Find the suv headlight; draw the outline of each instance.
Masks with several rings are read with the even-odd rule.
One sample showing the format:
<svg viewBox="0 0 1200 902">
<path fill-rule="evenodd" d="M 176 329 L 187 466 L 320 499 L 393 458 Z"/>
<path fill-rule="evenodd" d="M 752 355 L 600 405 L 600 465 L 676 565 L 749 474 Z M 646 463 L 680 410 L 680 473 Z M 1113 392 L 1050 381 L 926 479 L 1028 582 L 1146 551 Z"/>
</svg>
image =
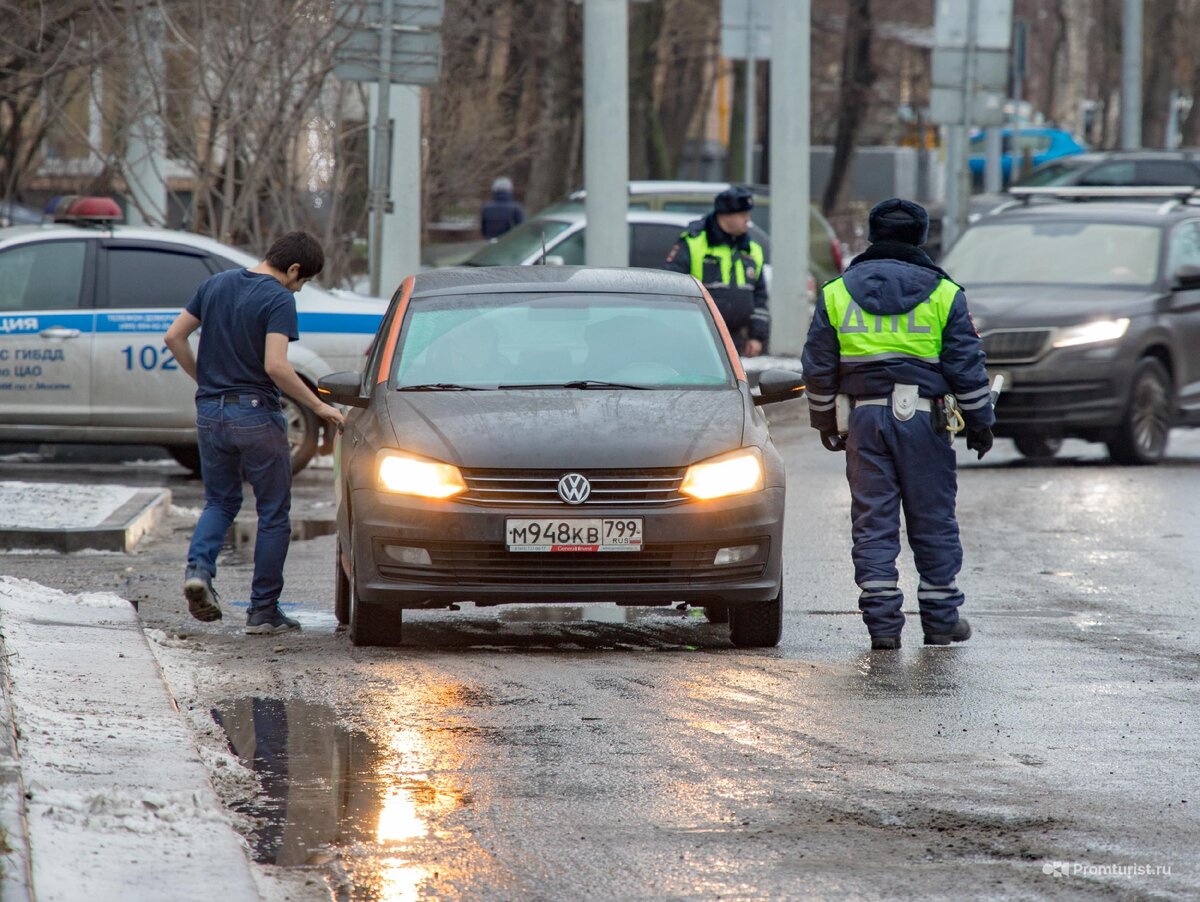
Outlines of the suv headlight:
<svg viewBox="0 0 1200 902">
<path fill-rule="evenodd" d="M 379 489 L 389 492 L 438 499 L 449 498 L 466 490 L 466 484 L 458 468 L 453 465 L 394 450 L 379 451 L 376 462 Z"/>
<path fill-rule="evenodd" d="M 1122 337 L 1128 329 L 1130 322 L 1128 317 L 1111 320 L 1098 320 L 1070 327 L 1056 329 L 1053 344 L 1053 348 L 1064 348 L 1116 340 Z"/>
<path fill-rule="evenodd" d="M 679 491 L 698 499 L 706 500 L 759 491 L 763 488 L 764 474 L 761 449 L 750 447 L 736 450 L 690 466 L 686 472 Z"/>
</svg>

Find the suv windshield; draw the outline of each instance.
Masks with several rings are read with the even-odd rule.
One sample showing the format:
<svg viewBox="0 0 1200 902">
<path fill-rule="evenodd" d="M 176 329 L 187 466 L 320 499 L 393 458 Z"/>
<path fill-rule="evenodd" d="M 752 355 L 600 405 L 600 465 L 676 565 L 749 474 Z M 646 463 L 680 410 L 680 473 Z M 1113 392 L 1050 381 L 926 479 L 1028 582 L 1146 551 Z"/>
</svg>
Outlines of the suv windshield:
<svg viewBox="0 0 1200 902">
<path fill-rule="evenodd" d="M 955 281 L 968 287 L 986 284 L 1025 284 L 1029 283 L 1144 286 L 1153 283 L 1157 274 L 1161 236 L 1159 227 L 1144 225 L 1059 220 L 1051 221 L 998 223 L 969 228 L 940 263 Z"/>
<path fill-rule="evenodd" d="M 707 306 L 699 299 L 656 296 L 648 300 L 620 296 L 576 294 L 564 295 L 501 294 L 413 299 L 399 341 L 393 387 L 444 386 L 491 388 L 547 387 L 586 382 L 607 382 L 642 388 L 669 387 L 700 388 L 729 387 L 733 385 L 728 359 Z"/>
<path fill-rule="evenodd" d="M 541 250 L 543 239 L 547 246 L 557 236 L 570 227 L 570 222 L 539 218 L 515 227 L 493 242 L 486 244 L 465 261 L 463 265 L 474 266 L 509 266 L 522 265 L 529 256 Z"/>
</svg>

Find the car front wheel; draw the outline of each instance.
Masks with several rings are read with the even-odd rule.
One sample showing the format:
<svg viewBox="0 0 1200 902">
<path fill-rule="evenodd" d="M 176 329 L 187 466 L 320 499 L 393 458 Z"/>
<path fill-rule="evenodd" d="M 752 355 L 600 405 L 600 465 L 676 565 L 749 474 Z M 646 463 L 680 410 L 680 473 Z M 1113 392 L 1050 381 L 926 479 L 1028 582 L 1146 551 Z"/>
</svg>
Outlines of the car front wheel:
<svg viewBox="0 0 1200 902">
<path fill-rule="evenodd" d="M 281 408 L 287 424 L 287 436 L 292 463 L 292 473 L 299 473 L 310 461 L 316 452 L 319 439 L 320 421 L 314 413 L 285 394 L 281 400 Z"/>
<path fill-rule="evenodd" d="M 357 570 L 353 548 L 353 523 L 351 523 L 351 533 L 349 558 L 351 566 L 348 578 L 349 626 L 350 639 L 354 646 L 394 647 L 400 645 L 402 640 L 402 610 L 383 604 L 365 602 L 359 596 L 357 589 Z"/>
<path fill-rule="evenodd" d="M 782 632 L 783 589 L 781 584 L 777 597 L 770 601 L 743 604 L 729 607 L 730 632 L 731 640 L 737 648 L 755 648 L 772 647 L 778 645 Z"/>
<path fill-rule="evenodd" d="M 335 579 L 334 612 L 338 624 L 345 625 L 350 622 L 350 580 L 343 563 L 343 547 L 339 537 L 336 542 L 335 553 Z"/>
<path fill-rule="evenodd" d="M 1134 373 L 1127 412 L 1124 419 L 1107 445 L 1113 462 L 1120 464 L 1141 465 L 1157 463 L 1164 457 L 1168 442 L 1173 400 L 1170 374 L 1158 359 L 1146 358 L 1138 363 Z"/>
</svg>

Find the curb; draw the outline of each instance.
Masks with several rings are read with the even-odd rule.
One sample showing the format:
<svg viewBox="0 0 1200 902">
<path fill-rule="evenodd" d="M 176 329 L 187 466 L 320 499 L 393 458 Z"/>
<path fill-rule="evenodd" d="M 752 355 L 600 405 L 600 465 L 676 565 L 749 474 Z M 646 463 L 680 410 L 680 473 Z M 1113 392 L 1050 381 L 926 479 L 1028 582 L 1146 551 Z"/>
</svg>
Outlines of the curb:
<svg viewBox="0 0 1200 902">
<path fill-rule="evenodd" d="M 190 730 L 177 706 L 132 605 L 112 593 L 66 594 L 30 581 L 0 575 L 0 617 L 9 703 L 17 746 L 13 760 L 18 779 L 5 783 L 24 787 L 20 800 L 28 835 L 26 891 L 15 898 L 78 898 L 115 899 L 171 898 L 180 902 L 249 902 L 260 899 L 245 848 L 215 792 Z M 0 817 L 9 818 L 12 789 L 0 792 Z M 14 866 L 13 881 L 20 892 L 19 873 Z"/>
<path fill-rule="evenodd" d="M 87 549 L 128 553 L 146 533 L 161 521 L 170 505 L 172 493 L 164 489 L 142 489 L 97 526 L 43 529 L 28 527 L 6 528 L 0 530 L 0 548 L 11 549 L 50 550 L 62 552 L 72 552 Z"/>
</svg>

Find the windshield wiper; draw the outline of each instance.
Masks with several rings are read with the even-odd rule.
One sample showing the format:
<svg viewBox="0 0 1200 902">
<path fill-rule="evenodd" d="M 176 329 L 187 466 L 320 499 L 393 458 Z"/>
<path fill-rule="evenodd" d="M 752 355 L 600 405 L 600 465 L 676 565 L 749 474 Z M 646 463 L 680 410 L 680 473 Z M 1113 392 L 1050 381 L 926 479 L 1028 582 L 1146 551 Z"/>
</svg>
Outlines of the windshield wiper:
<svg viewBox="0 0 1200 902">
<path fill-rule="evenodd" d="M 499 385 L 498 389 L 502 390 L 523 389 L 556 389 L 560 388 L 585 390 L 610 388 L 638 390 L 649 390 L 648 386 L 589 379 L 590 380 L 575 380 L 558 383 L 552 383 L 530 384 L 531 383 Z"/>
<path fill-rule="evenodd" d="M 454 383 L 424 383 L 426 384 L 406 385 L 397 387 L 396 391 L 476 391 L 493 390 L 487 387 L 463 385 Z"/>
</svg>

